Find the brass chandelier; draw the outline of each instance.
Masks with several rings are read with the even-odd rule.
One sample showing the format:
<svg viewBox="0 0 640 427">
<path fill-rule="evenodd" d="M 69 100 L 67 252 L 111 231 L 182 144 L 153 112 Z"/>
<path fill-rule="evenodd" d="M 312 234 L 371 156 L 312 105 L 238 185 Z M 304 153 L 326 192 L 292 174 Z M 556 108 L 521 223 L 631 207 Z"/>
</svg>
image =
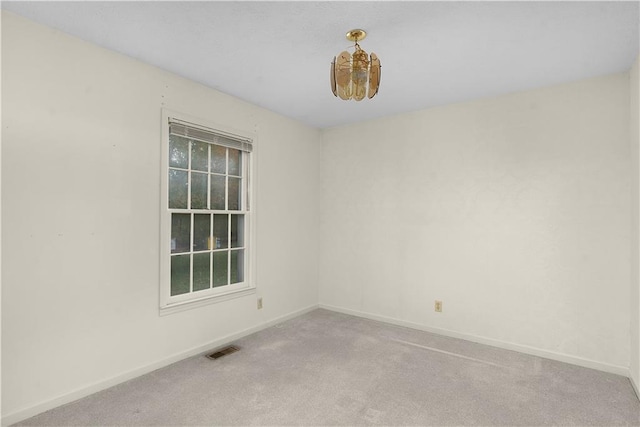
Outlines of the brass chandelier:
<svg viewBox="0 0 640 427">
<path fill-rule="evenodd" d="M 357 43 L 366 37 L 366 31 L 359 29 L 355 29 L 346 33 L 346 38 L 350 41 L 356 42 L 354 46 L 355 50 L 352 55 L 347 51 L 341 52 L 338 56 L 334 58 L 331 64 L 331 88 L 334 95 L 344 100 L 353 99 L 357 101 L 362 101 L 365 97 L 372 98 L 378 93 L 380 81 L 381 69 L 380 62 L 375 53 L 371 53 L 369 58 L 367 54 Z"/>
</svg>

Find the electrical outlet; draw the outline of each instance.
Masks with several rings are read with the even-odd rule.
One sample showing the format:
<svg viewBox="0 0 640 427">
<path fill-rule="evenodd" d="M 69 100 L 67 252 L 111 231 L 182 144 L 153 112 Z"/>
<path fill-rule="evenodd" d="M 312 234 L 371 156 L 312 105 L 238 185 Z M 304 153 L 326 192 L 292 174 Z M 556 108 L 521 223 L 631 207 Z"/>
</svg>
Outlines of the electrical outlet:
<svg viewBox="0 0 640 427">
<path fill-rule="evenodd" d="M 434 308 L 436 312 L 442 312 L 442 301 L 437 301 L 436 299 L 435 303 Z"/>
<path fill-rule="evenodd" d="M 261 297 L 257 299 L 257 309 L 262 309 L 263 307 L 263 301 Z"/>
</svg>

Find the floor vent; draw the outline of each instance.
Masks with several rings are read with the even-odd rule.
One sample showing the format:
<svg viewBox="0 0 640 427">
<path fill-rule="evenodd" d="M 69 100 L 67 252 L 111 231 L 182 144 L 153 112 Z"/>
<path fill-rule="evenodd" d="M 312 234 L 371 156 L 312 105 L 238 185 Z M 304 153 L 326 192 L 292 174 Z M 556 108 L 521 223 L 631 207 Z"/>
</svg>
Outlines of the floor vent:
<svg viewBox="0 0 640 427">
<path fill-rule="evenodd" d="M 232 346 L 228 346 L 206 356 L 210 359 L 217 359 L 226 355 L 234 353 L 240 350 L 238 347 Z"/>
</svg>

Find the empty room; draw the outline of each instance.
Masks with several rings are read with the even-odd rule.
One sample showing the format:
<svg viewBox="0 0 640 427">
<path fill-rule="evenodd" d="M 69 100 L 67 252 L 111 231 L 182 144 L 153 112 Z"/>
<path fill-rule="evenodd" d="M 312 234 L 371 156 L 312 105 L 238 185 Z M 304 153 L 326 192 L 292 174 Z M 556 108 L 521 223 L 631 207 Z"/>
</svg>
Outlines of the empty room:
<svg viewBox="0 0 640 427">
<path fill-rule="evenodd" d="M 639 2 L 466 2 L 390 1 L 298 2 L 204 1 L 74 2 L 2 1 L 1 6 L 1 425 L 83 426 L 124 425 L 451 425 L 640 425 L 640 149 Z"/>
</svg>

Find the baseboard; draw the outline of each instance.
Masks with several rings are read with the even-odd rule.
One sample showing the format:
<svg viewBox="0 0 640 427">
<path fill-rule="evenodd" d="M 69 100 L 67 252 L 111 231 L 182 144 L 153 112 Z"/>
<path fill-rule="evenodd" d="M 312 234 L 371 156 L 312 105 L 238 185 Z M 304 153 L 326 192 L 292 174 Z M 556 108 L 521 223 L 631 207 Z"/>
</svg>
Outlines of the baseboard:
<svg viewBox="0 0 640 427">
<path fill-rule="evenodd" d="M 640 400 L 640 390 L 634 379 L 632 375 L 630 375 L 629 378 L 630 381 L 635 393 L 637 398 Z"/>
<path fill-rule="evenodd" d="M 461 339 L 500 348 L 519 352 L 584 367 L 598 370 L 628 377 L 630 376 L 629 368 L 605 363 L 592 360 L 532 347 L 459 332 L 445 329 L 431 327 L 415 323 L 384 316 L 323 304 L 319 304 L 319 308 L 396 325 Z"/>
<path fill-rule="evenodd" d="M 32 406 L 15 411 L 2 417 L 2 426 L 7 426 L 29 418 L 56 407 L 66 404 L 124 382 L 156 370 L 192 356 L 198 355 L 214 348 L 228 344 L 233 341 L 252 334 L 282 322 L 305 314 L 318 308 L 315 304 L 305 308 L 273 319 L 255 326 L 173 355 L 148 365 L 143 366 L 75 390 L 55 398 L 44 401 Z"/>
</svg>

